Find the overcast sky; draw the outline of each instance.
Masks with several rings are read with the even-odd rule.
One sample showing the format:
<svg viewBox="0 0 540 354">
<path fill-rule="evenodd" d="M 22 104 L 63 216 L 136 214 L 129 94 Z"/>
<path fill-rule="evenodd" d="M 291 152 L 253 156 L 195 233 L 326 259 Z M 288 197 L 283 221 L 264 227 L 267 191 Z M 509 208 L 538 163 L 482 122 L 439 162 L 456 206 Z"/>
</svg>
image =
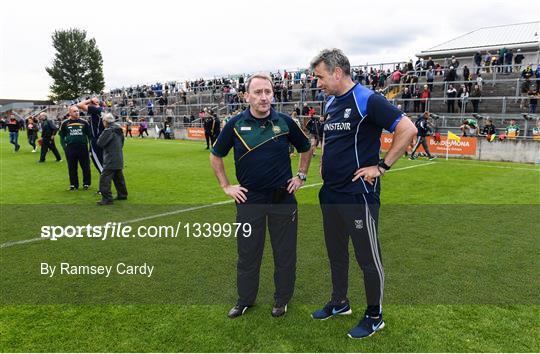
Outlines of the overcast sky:
<svg viewBox="0 0 540 354">
<path fill-rule="evenodd" d="M 502 1 L 365 1 L 275 0 L 271 1 L 239 0 L 218 1 L 204 0 L 171 1 L 167 0 L 121 1 L 107 0 L 80 1 L 76 0 L 38 1 L 15 0 L 3 2 L 0 39 L 0 98 L 46 99 L 51 81 L 44 68 L 51 65 L 54 54 L 51 37 L 54 31 L 60 29 L 77 28 L 86 30 L 89 37 L 95 38 L 103 56 L 105 80 L 108 89 L 136 84 L 190 79 L 225 74 L 307 67 L 312 57 L 320 50 L 327 47 L 340 47 L 350 58 L 352 65 L 405 60 L 412 58 L 417 53 L 480 27 L 540 20 L 540 6 L 538 0 Z"/>
</svg>

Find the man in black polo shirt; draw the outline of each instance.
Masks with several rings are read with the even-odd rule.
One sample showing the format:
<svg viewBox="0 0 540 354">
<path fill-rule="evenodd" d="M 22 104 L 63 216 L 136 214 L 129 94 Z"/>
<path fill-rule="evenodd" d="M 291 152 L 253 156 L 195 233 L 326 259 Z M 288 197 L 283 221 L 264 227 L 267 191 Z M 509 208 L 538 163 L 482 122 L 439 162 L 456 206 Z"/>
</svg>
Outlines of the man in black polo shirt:
<svg viewBox="0 0 540 354">
<path fill-rule="evenodd" d="M 327 116 L 324 126 L 323 153 L 321 160 L 321 174 L 324 182 L 319 194 L 322 212 L 325 241 L 330 264 L 333 289 L 330 301 L 324 307 L 312 313 L 313 319 L 324 320 L 336 315 L 346 315 L 352 312 L 347 297 L 349 256 L 347 249 L 351 237 L 357 261 L 362 269 L 367 303 L 367 308 L 359 324 L 348 332 L 350 338 L 363 338 L 371 335 L 385 326 L 382 317 L 382 303 L 384 284 L 384 274 L 379 247 L 377 228 L 380 199 L 380 178 L 403 153 L 416 132 L 416 128 L 406 115 L 388 102 L 384 97 L 352 81 L 350 74 L 350 62 L 340 49 L 322 50 L 311 63 L 320 88 L 330 95 L 324 112 Z M 379 160 L 380 140 L 383 129 L 394 133 L 393 144 L 384 159 Z"/>
<path fill-rule="evenodd" d="M 78 107 L 74 105 L 69 108 L 69 118 L 63 121 L 59 130 L 62 146 L 64 149 L 68 164 L 70 184 L 69 190 L 76 190 L 79 188 L 78 171 L 78 164 L 80 164 L 83 174 L 83 187 L 86 191 L 91 183 L 91 177 L 89 157 L 88 142 L 91 138 L 90 133 L 90 127 L 87 121 L 79 118 L 79 111 Z"/>
<path fill-rule="evenodd" d="M 297 204 L 294 194 L 304 183 L 311 158 L 309 140 L 294 121 L 288 116 L 272 110 L 273 85 L 269 76 L 262 74 L 255 74 L 246 81 L 246 99 L 250 108 L 230 119 L 223 129 L 212 149 L 210 157 L 212 167 L 224 192 L 236 201 L 238 223 L 250 223 L 253 233 L 248 237 L 237 235 L 238 256 L 237 271 L 237 288 L 239 297 L 236 305 L 227 313 L 230 318 L 241 316 L 255 301 L 258 292 L 259 274 L 265 239 L 266 224 L 268 224 L 274 256 L 275 303 L 271 313 L 275 318 L 285 314 L 294 289 L 296 262 L 297 216 Z M 233 147 L 238 185 L 231 185 L 226 174 L 223 159 Z M 293 144 L 300 153 L 300 162 L 297 176 L 292 176 L 289 144 Z"/>
</svg>

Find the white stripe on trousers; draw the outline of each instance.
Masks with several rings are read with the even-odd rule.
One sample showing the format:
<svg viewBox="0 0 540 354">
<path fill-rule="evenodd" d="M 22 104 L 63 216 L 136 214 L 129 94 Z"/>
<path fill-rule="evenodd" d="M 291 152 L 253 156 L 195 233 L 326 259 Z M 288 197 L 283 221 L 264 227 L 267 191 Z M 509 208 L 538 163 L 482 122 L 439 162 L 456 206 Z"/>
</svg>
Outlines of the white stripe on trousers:
<svg viewBox="0 0 540 354">
<path fill-rule="evenodd" d="M 364 195 L 362 195 L 364 199 L 365 203 L 366 215 L 366 225 L 368 230 L 368 234 L 371 247 L 371 251 L 374 263 L 376 268 L 379 275 L 380 288 L 379 307 L 379 313 L 382 312 L 382 302 L 384 290 L 384 271 L 380 259 L 378 249 L 376 227 L 374 220 L 371 216 L 369 208 L 368 203 Z"/>
<path fill-rule="evenodd" d="M 95 152 L 94 147 L 90 143 L 91 156 L 94 163 L 100 174 L 103 172 L 103 167 L 101 162 L 98 157 L 97 153 Z"/>
</svg>

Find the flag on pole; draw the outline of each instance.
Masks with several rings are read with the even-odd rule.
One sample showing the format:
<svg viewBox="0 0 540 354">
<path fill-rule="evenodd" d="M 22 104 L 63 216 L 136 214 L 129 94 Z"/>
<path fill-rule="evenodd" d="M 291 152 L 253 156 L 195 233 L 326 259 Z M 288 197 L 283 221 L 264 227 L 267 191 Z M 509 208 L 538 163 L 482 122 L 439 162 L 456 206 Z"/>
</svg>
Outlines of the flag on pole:
<svg viewBox="0 0 540 354">
<path fill-rule="evenodd" d="M 448 130 L 447 139 L 450 140 L 454 140 L 458 142 L 460 142 L 460 140 L 461 138 L 457 135 L 449 131 Z"/>
</svg>

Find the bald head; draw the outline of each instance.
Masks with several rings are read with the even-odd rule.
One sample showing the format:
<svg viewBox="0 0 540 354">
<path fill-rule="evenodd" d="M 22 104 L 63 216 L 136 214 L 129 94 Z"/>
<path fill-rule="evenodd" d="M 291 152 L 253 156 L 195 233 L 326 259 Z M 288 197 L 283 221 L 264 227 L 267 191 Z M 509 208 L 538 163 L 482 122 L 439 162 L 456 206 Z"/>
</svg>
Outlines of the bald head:
<svg viewBox="0 0 540 354">
<path fill-rule="evenodd" d="M 75 105 L 71 105 L 68 110 L 68 114 L 70 119 L 75 119 L 79 118 L 79 108 Z"/>
</svg>

